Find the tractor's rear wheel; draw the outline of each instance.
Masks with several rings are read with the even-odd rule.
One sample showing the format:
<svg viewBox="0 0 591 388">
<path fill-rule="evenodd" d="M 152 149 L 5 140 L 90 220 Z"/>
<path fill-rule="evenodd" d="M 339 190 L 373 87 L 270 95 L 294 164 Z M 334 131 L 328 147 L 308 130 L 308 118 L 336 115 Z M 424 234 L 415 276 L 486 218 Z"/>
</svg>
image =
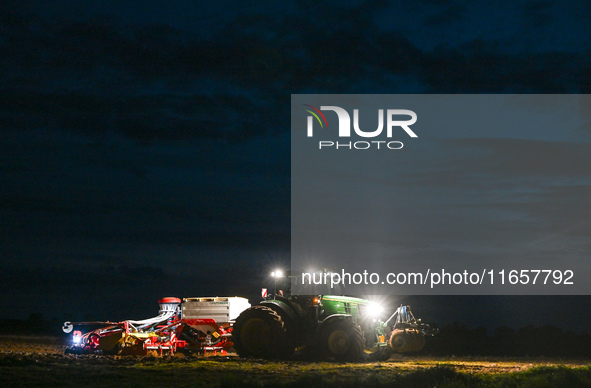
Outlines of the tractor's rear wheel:
<svg viewBox="0 0 591 388">
<path fill-rule="evenodd" d="M 320 344 L 324 355 L 328 358 L 333 358 L 338 361 L 358 361 L 362 359 L 364 354 L 364 337 L 360 327 L 352 321 L 348 319 L 342 319 L 329 324 L 322 331 L 320 338 Z"/>
<path fill-rule="evenodd" d="M 272 359 L 288 357 L 293 351 L 293 347 L 290 346 L 284 324 L 281 318 L 276 312 L 269 308 L 264 306 L 253 306 L 245 311 L 237 318 L 232 331 L 232 342 L 237 353 L 242 357 L 258 357 Z"/>
</svg>

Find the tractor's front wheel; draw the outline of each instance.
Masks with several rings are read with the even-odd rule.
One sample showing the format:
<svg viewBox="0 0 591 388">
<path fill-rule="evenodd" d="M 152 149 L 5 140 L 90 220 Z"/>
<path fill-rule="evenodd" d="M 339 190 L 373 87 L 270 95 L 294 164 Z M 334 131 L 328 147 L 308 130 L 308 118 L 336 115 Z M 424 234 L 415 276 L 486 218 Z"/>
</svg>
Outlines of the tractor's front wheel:
<svg viewBox="0 0 591 388">
<path fill-rule="evenodd" d="M 425 345 L 425 339 L 424 335 L 417 330 L 413 329 L 397 329 L 393 331 L 389 341 L 389 344 L 393 351 L 398 353 L 415 352 L 420 351 Z"/>
<path fill-rule="evenodd" d="M 352 321 L 348 319 L 343 319 L 328 324 L 322 331 L 320 337 L 320 344 L 325 357 L 329 358 L 333 358 L 338 361 L 358 361 L 362 359 L 364 354 L 364 337 L 360 327 Z"/>
<path fill-rule="evenodd" d="M 290 347 L 284 324 L 280 316 L 276 312 L 269 308 L 264 306 L 253 306 L 245 311 L 237 318 L 232 331 L 232 342 L 237 353 L 242 357 L 258 357 L 270 359 L 283 358 L 288 357 L 293 351 L 293 347 Z"/>
</svg>

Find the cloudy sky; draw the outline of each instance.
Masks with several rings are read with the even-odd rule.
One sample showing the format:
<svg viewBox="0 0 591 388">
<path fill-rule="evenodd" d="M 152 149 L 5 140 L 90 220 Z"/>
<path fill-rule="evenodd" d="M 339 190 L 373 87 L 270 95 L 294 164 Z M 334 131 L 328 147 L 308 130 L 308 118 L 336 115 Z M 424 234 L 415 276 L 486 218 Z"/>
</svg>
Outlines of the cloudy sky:
<svg viewBox="0 0 591 388">
<path fill-rule="evenodd" d="M 91 313 L 103 319 L 140 318 L 156 310 L 155 301 L 163 295 L 194 296 L 232 294 L 255 296 L 274 265 L 290 266 L 290 94 L 303 93 L 589 93 L 591 82 L 589 19 L 591 8 L 585 1 L 521 1 L 503 2 L 427 0 L 409 3 L 380 0 L 339 2 L 339 7 L 310 1 L 260 2 L 255 6 L 233 1 L 220 5 L 173 1 L 111 1 L 83 5 L 68 1 L 30 1 L 5 1 L 0 8 L 0 204 L 0 294 L 16 303 L 0 312 L 2 318 L 40 312 L 49 317 Z M 590 134 L 582 130 L 580 142 L 569 144 L 570 166 L 585 173 L 584 159 Z M 502 136 L 495 142 L 463 139 L 463 149 L 493 152 L 489 147 L 502 147 Z M 547 142 L 521 144 L 523 148 L 554 169 L 545 157 Z M 588 220 L 588 208 L 564 214 L 564 224 Z M 588 196 L 588 183 L 569 188 L 573 195 Z"/>
</svg>

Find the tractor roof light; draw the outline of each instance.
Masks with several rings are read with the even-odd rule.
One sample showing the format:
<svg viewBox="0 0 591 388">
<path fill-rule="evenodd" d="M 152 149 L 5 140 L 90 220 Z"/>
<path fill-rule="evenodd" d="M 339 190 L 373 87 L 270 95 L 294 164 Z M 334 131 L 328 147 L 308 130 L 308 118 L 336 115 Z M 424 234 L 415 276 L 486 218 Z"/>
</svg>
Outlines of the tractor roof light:
<svg viewBox="0 0 591 388">
<path fill-rule="evenodd" d="M 283 271 L 278 269 L 272 272 L 271 273 L 271 277 L 276 278 L 280 278 L 284 276 Z"/>
</svg>

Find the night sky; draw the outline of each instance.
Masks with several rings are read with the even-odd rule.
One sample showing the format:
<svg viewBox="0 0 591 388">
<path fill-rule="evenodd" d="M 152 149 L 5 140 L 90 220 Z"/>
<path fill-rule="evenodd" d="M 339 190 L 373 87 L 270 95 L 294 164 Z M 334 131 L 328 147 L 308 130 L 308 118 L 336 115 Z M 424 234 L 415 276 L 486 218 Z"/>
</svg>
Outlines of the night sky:
<svg viewBox="0 0 591 388">
<path fill-rule="evenodd" d="M 214 2 L 108 1 L 84 5 L 66 1 L 5 1 L 0 7 L 0 254 L 0 295 L 4 301 L 0 318 L 25 318 L 32 312 L 75 321 L 90 314 L 99 319 L 145 318 L 157 314 L 157 300 L 163 296 L 243 295 L 255 301 L 261 287 L 271 285 L 268 273 L 276 267 L 290 268 L 290 95 L 298 93 L 591 93 L 591 6 L 585 1 L 515 1 L 507 2 L 427 0 L 409 2 L 369 1 L 341 1 L 338 6 L 304 0 L 287 2 L 225 2 L 223 7 Z M 486 327 L 555 324 L 569 330 L 590 332 L 585 321 L 591 301 L 590 297 L 407 297 L 397 299 L 413 305 L 416 316 L 442 324 L 458 321 Z M 564 217 L 576 217 L 577 229 L 589 232 L 590 206 L 568 210 Z M 570 148 L 580 150 L 582 163 L 591 138 L 588 126 Z M 584 176 L 575 195 L 589 196 L 591 182 Z M 530 150 L 544 160 L 544 147 Z"/>
</svg>

